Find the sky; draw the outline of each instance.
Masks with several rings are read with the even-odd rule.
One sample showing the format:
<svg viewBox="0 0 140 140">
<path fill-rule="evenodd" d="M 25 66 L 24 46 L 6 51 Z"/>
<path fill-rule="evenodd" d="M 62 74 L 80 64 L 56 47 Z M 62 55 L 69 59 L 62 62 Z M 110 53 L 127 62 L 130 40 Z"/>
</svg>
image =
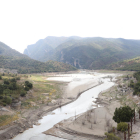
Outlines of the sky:
<svg viewBox="0 0 140 140">
<path fill-rule="evenodd" d="M 70 36 L 93 37 L 120 38 L 131 39 L 140 39 L 140 0 L 0 0 L 0 41 L 6 44 L 12 48 L 22 53 L 27 46 L 35 43 L 40 39 L 46 38 L 48 36 Z"/>
</svg>

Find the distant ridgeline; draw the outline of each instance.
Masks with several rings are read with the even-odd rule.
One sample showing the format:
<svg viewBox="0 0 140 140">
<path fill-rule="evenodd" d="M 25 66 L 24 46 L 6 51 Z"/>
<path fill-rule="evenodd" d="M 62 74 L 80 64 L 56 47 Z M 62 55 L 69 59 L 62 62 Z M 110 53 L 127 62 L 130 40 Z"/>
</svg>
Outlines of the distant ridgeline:
<svg viewBox="0 0 140 140">
<path fill-rule="evenodd" d="M 53 72 L 70 71 L 75 70 L 77 69 L 72 66 L 67 64 L 65 64 L 61 62 L 50 61 L 46 62 L 46 63 L 35 60 L 34 60 L 30 58 L 26 55 L 20 53 L 15 50 L 12 49 L 8 46 L 1 42 L 0 43 L 0 68 L 11 69 L 17 69 L 18 71 L 18 73 L 32 73 L 49 72 Z"/>
<path fill-rule="evenodd" d="M 79 37 L 71 36 L 73 37 L 54 37 L 50 36 L 38 41 L 36 44 L 30 45 L 25 49 L 24 54 L 28 55 L 31 58 L 40 61 L 45 62 L 49 60 L 53 60 L 66 63 L 76 67 L 78 68 L 87 69 L 100 69 L 111 68 L 107 65 L 113 64 L 112 63 L 128 59 L 131 59 L 140 55 L 140 40 L 131 40 L 119 38 L 117 39 L 110 38 L 92 37 L 83 38 Z"/>
</svg>

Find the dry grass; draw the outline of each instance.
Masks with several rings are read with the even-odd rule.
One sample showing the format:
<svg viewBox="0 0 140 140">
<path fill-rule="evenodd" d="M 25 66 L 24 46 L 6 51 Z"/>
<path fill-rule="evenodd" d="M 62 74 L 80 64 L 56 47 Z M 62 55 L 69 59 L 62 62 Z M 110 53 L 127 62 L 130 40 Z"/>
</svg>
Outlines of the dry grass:
<svg viewBox="0 0 140 140">
<path fill-rule="evenodd" d="M 18 118 L 19 113 L 17 113 L 13 115 L 1 115 L 0 118 L 0 126 L 4 126 L 9 124 L 14 121 L 18 119 L 19 117 Z"/>
<path fill-rule="evenodd" d="M 22 80 L 26 81 L 30 81 L 33 85 L 33 92 L 31 93 L 31 97 L 26 100 L 23 101 L 22 104 L 26 109 L 31 107 L 33 107 L 29 105 L 31 104 L 27 104 L 31 102 L 31 101 L 36 103 L 37 104 L 42 104 L 46 103 L 51 102 L 51 100 L 60 98 L 62 94 L 62 92 L 60 88 L 60 86 L 63 84 L 61 83 L 56 82 L 52 81 L 53 82 L 49 81 L 46 81 L 47 77 L 44 77 L 44 75 L 37 74 L 33 74 L 33 75 L 24 76 L 23 75 Z M 45 97 L 45 96 L 41 94 L 44 93 L 49 93 L 49 95 Z M 46 101 L 46 97 L 48 97 L 48 98 Z"/>
</svg>

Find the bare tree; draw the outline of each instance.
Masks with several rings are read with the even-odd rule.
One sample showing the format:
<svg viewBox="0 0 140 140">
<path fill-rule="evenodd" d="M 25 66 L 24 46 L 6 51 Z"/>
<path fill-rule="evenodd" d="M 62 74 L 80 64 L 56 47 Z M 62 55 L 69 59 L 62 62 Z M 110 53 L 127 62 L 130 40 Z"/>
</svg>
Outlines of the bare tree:
<svg viewBox="0 0 140 140">
<path fill-rule="evenodd" d="M 94 124 L 97 124 L 97 116 L 94 110 Z"/>
<path fill-rule="evenodd" d="M 85 120 L 83 118 L 82 123 L 82 125 L 85 125 Z"/>
</svg>

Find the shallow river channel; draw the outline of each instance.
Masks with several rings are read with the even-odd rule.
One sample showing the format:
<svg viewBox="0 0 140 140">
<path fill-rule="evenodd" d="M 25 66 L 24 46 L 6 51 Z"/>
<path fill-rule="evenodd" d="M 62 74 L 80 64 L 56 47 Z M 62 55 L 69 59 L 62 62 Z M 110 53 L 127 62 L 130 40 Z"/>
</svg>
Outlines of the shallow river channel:
<svg viewBox="0 0 140 140">
<path fill-rule="evenodd" d="M 95 87 L 84 92 L 80 95 L 78 99 L 71 103 L 62 107 L 61 109 L 59 108 L 53 111 L 52 116 L 51 114 L 45 116 L 38 122 L 42 125 L 36 126 L 34 124 L 33 128 L 31 128 L 27 130 L 21 134 L 17 135 L 13 140 L 64 140 L 61 138 L 59 138 L 43 134 L 41 133 L 51 128 L 56 124 L 61 121 L 65 119 L 67 119 L 73 116 L 75 116 L 75 111 L 77 115 L 87 111 L 90 107 L 96 103 L 93 103 L 93 101 L 95 101 L 98 96 L 99 93 L 113 86 L 115 82 L 111 82 L 109 78 L 102 78 L 107 76 L 110 75 L 114 77 L 117 75 L 113 74 L 102 74 L 98 73 L 92 74 L 82 73 L 80 74 L 75 74 L 72 76 L 68 78 L 64 75 L 58 79 L 53 79 L 56 80 L 60 80 L 65 81 L 65 79 L 69 79 L 69 81 L 74 82 L 83 82 L 93 79 L 100 80 L 103 82 L 102 84 Z M 74 79 L 78 77 L 79 79 L 75 81 Z M 93 108 L 95 108 L 94 106 Z"/>
</svg>

